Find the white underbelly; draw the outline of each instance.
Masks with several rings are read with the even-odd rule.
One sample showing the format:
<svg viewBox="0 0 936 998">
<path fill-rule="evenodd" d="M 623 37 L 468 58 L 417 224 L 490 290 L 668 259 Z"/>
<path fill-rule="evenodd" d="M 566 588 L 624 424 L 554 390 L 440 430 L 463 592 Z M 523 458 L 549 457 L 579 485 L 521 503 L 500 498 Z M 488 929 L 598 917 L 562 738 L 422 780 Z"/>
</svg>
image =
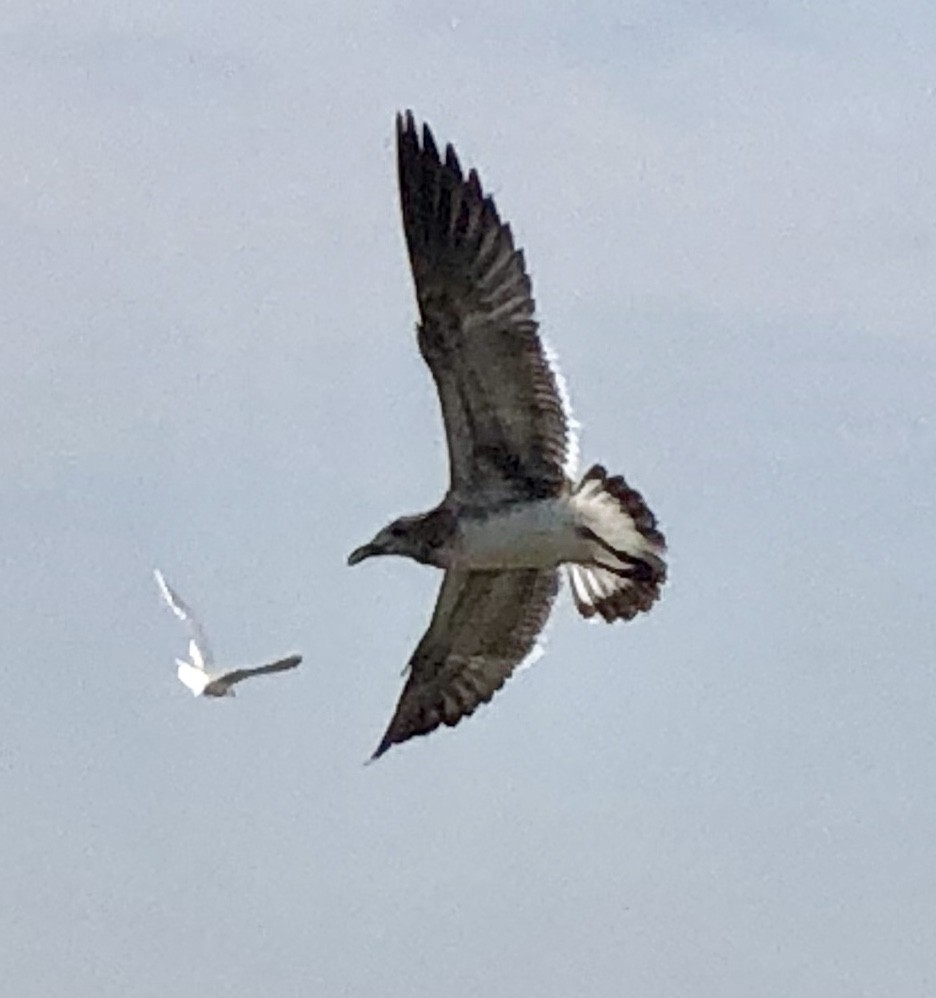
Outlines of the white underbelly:
<svg viewBox="0 0 936 998">
<path fill-rule="evenodd" d="M 589 557 L 588 544 L 577 532 L 572 510 L 564 499 L 550 499 L 516 505 L 481 519 L 464 517 L 459 524 L 459 539 L 455 559 L 458 566 L 466 569 L 483 570 L 518 568 L 548 568 Z"/>
<path fill-rule="evenodd" d="M 182 683 L 191 690 L 194 695 L 199 696 L 203 694 L 211 678 L 204 670 L 197 668 L 189 662 L 177 659 L 177 676 Z"/>
</svg>

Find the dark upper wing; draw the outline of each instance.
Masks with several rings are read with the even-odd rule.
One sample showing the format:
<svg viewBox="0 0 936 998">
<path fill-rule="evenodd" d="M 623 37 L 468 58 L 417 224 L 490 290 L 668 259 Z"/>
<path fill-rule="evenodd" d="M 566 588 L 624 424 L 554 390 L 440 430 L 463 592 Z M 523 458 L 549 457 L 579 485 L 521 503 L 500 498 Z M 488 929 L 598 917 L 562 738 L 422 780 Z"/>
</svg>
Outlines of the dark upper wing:
<svg viewBox="0 0 936 998">
<path fill-rule="evenodd" d="M 558 377 L 537 332 L 530 280 L 525 271 L 523 252 L 515 249 L 509 226 L 501 223 L 492 198 L 484 196 L 475 170 L 464 177 L 452 146 L 448 145 L 442 162 L 428 127 L 423 125 L 421 141 L 411 112 L 397 118 L 399 180 L 403 222 L 421 316 L 419 349 L 432 372 L 439 393 L 449 448 L 452 492 L 464 502 L 557 495 L 565 481 L 565 466 L 571 445 L 569 419 Z"/>
<path fill-rule="evenodd" d="M 262 674 L 286 671 L 298 666 L 302 660 L 300 655 L 293 655 L 263 666 L 242 668 L 227 673 L 222 677 L 229 685 L 233 685 L 249 677 Z"/>
<path fill-rule="evenodd" d="M 463 572 L 451 570 L 446 572 L 430 625 L 410 661 L 410 673 L 393 718 L 373 758 L 381 756 L 390 746 L 430 732 L 442 724 L 453 726 L 463 717 L 471 714 L 479 704 L 488 702 L 521 662 L 530 654 L 546 621 L 559 587 L 559 576 L 556 570 L 525 569 L 495 572 Z"/>
</svg>

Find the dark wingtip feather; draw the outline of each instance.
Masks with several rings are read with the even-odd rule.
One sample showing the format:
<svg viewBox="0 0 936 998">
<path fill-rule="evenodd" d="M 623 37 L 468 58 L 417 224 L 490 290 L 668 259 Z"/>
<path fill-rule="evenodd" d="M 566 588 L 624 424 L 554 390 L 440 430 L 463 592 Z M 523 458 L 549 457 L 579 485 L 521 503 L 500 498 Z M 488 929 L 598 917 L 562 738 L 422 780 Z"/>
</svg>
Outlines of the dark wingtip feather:
<svg viewBox="0 0 936 998">
<path fill-rule="evenodd" d="M 398 112 L 396 116 L 396 126 L 398 146 L 402 146 L 404 140 L 411 136 L 415 137 L 415 122 L 412 110 L 407 109 L 405 112 Z"/>
<path fill-rule="evenodd" d="M 393 741 L 386 735 L 385 735 L 376 749 L 373 753 L 368 761 L 372 763 L 376 761 L 393 745 Z"/>
<path fill-rule="evenodd" d="M 439 156 L 436 144 L 430 128 L 427 123 L 423 123 L 422 130 L 422 147 L 425 155 L 429 156 L 434 161 L 439 162 Z"/>
<path fill-rule="evenodd" d="M 457 155 L 452 145 L 448 144 L 446 147 L 445 166 L 452 172 L 459 183 L 462 182 L 462 169 Z"/>
</svg>

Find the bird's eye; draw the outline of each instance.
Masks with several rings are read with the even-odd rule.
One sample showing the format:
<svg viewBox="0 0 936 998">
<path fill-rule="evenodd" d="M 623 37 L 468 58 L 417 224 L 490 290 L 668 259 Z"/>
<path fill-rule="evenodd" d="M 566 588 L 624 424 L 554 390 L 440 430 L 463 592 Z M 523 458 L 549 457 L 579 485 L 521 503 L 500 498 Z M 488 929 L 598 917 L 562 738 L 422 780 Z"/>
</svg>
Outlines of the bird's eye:
<svg viewBox="0 0 936 998">
<path fill-rule="evenodd" d="M 395 523 L 390 526 L 390 533 L 392 537 L 398 538 L 403 536 L 405 532 L 405 528 L 400 523 Z"/>
</svg>

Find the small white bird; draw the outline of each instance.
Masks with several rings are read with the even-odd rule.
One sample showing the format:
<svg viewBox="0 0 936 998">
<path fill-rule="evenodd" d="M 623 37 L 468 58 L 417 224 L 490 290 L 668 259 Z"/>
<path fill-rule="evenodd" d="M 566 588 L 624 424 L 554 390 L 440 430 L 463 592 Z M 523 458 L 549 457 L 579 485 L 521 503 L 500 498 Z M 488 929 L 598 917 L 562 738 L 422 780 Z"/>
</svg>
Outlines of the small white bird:
<svg viewBox="0 0 936 998">
<path fill-rule="evenodd" d="M 286 671 L 294 668 L 301 663 L 301 655 L 293 655 L 266 665 L 221 671 L 214 668 L 213 656 L 201 626 L 190 609 L 168 584 L 160 571 L 155 569 L 154 576 L 163 599 L 177 617 L 188 624 L 190 629 L 189 654 L 191 661 L 176 659 L 178 667 L 177 673 L 179 680 L 197 696 L 225 697 L 235 695 L 234 685 L 247 678 L 255 675 Z"/>
</svg>

